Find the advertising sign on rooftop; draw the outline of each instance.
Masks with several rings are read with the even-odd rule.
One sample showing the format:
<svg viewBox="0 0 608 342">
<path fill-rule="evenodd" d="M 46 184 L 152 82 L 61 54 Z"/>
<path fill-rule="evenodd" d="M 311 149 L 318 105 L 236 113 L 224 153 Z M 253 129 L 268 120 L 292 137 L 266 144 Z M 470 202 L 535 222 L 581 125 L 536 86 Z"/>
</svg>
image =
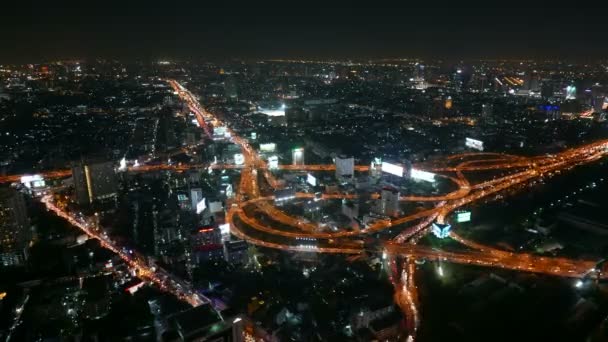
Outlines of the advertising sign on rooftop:
<svg viewBox="0 0 608 342">
<path fill-rule="evenodd" d="M 384 172 L 401 177 L 403 177 L 404 172 L 404 168 L 402 166 L 386 162 L 382 162 L 381 166 L 381 170 Z"/>
<path fill-rule="evenodd" d="M 470 138 L 467 137 L 465 140 L 465 146 L 481 151 L 485 150 L 484 149 L 483 143 L 482 141 Z"/>
<path fill-rule="evenodd" d="M 421 180 L 429 182 L 435 182 L 435 175 L 436 174 L 425 171 L 412 168 L 411 171 L 411 178 L 415 180 Z"/>
</svg>

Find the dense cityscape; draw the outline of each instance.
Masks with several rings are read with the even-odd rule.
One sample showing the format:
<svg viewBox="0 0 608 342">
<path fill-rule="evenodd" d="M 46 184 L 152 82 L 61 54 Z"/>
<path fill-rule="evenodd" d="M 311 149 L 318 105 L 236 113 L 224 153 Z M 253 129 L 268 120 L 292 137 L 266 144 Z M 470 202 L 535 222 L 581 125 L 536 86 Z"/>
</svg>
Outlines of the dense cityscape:
<svg viewBox="0 0 608 342">
<path fill-rule="evenodd" d="M 0 341 L 589 341 L 608 341 L 608 203 L 604 195 L 608 189 L 608 60 L 583 61 L 563 58 L 366 58 L 356 56 L 336 58 L 123 58 L 82 57 L 0 64 Z"/>
</svg>

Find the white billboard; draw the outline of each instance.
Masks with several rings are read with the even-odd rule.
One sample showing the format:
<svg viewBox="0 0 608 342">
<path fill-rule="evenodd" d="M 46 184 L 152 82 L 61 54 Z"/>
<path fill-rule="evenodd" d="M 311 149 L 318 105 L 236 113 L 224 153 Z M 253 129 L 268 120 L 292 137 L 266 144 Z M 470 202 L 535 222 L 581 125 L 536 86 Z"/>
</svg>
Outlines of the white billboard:
<svg viewBox="0 0 608 342">
<path fill-rule="evenodd" d="M 381 166 L 381 170 L 384 172 L 395 175 L 401 177 L 403 177 L 404 172 L 404 168 L 402 166 L 386 162 L 382 162 Z"/>
<path fill-rule="evenodd" d="M 31 183 L 33 188 L 42 188 L 46 186 L 46 184 L 44 180 L 39 180 L 41 181 L 35 181 Z"/>
<path fill-rule="evenodd" d="M 240 153 L 236 153 L 238 154 L 234 154 L 234 163 L 237 165 L 243 165 L 244 163 L 244 155 Z"/>
<path fill-rule="evenodd" d="M 435 182 L 435 174 L 433 173 L 412 168 L 411 170 L 411 174 L 410 175 L 412 179 L 417 180 L 421 180 L 429 182 Z"/>
<path fill-rule="evenodd" d="M 268 116 L 285 116 L 285 107 L 283 106 L 278 109 L 264 108 L 260 107 L 257 111 Z"/>
<path fill-rule="evenodd" d="M 465 140 L 465 146 L 481 151 L 483 151 L 484 150 L 483 143 L 482 141 L 470 138 L 467 137 Z"/>
<path fill-rule="evenodd" d="M 264 144 L 260 144 L 260 151 L 263 152 L 274 152 L 276 149 L 276 144 L 274 143 L 262 143 Z"/>
<path fill-rule="evenodd" d="M 123 171 L 127 170 L 127 162 L 125 157 L 123 157 L 119 162 L 119 171 Z"/>
<path fill-rule="evenodd" d="M 213 134 L 214 136 L 223 137 L 226 135 L 227 131 L 227 127 L 223 126 L 213 127 Z"/>
<path fill-rule="evenodd" d="M 204 197 L 203 199 L 199 201 L 196 205 L 196 213 L 199 214 L 205 210 L 207 208 L 206 204 L 206 200 Z"/>
<path fill-rule="evenodd" d="M 229 223 L 227 223 L 219 225 L 219 230 L 220 228 L 221 235 L 226 235 L 230 233 L 230 227 Z"/>
<path fill-rule="evenodd" d="M 317 181 L 315 177 L 309 173 L 307 175 L 307 180 L 306 182 L 312 186 L 317 186 Z"/>
<path fill-rule="evenodd" d="M 278 169 L 278 156 L 274 155 L 276 156 L 270 156 L 268 159 L 268 168 L 271 169 Z"/>
<path fill-rule="evenodd" d="M 34 175 L 26 175 L 21 177 L 20 180 L 21 183 L 28 188 L 31 188 L 33 184 L 34 186 L 35 187 L 43 187 L 44 185 L 44 180 L 42 176 L 38 174 Z"/>
</svg>

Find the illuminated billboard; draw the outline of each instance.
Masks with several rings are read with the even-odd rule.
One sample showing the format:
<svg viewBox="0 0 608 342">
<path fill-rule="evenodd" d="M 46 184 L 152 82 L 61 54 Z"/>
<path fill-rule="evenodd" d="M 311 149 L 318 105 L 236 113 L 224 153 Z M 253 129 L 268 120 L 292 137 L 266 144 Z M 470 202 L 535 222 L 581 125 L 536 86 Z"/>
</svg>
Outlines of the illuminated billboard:
<svg viewBox="0 0 608 342">
<path fill-rule="evenodd" d="M 415 180 L 421 180 L 429 182 L 435 182 L 435 175 L 436 174 L 425 171 L 412 168 L 411 170 L 410 177 Z"/>
<path fill-rule="evenodd" d="M 283 106 L 278 109 L 264 108 L 260 107 L 258 110 L 258 112 L 272 117 L 279 116 L 285 116 L 285 107 Z"/>
<path fill-rule="evenodd" d="M 218 126 L 213 128 L 213 134 L 217 136 L 224 136 L 227 131 L 227 128 L 224 126 Z"/>
<path fill-rule="evenodd" d="M 275 154 L 275 156 L 270 156 L 268 159 L 268 168 L 271 169 L 278 169 L 278 158 Z"/>
<path fill-rule="evenodd" d="M 274 152 L 276 149 L 276 144 L 274 143 L 262 143 L 264 144 L 260 144 L 260 151 L 263 152 Z"/>
<path fill-rule="evenodd" d="M 470 138 L 467 137 L 465 140 L 465 146 L 481 151 L 483 151 L 484 150 L 483 143 L 482 141 Z"/>
<path fill-rule="evenodd" d="M 125 157 L 123 157 L 119 162 L 119 170 L 122 171 L 127 170 L 127 162 Z"/>
<path fill-rule="evenodd" d="M 196 213 L 199 214 L 205 210 L 207 208 L 206 204 L 206 200 L 204 197 L 203 199 L 199 201 L 196 205 Z"/>
<path fill-rule="evenodd" d="M 307 180 L 306 182 L 312 186 L 317 186 L 317 181 L 315 177 L 309 173 L 307 175 Z"/>
<path fill-rule="evenodd" d="M 448 237 L 450 232 L 451 226 L 452 225 L 447 224 L 443 224 L 433 223 L 432 226 L 432 231 L 435 236 L 442 239 Z"/>
<path fill-rule="evenodd" d="M 565 88 L 566 93 L 566 100 L 571 100 L 576 98 L 576 87 L 572 85 L 570 85 Z"/>
<path fill-rule="evenodd" d="M 228 223 L 223 224 L 219 225 L 219 230 L 220 228 L 221 235 L 228 235 L 230 232 L 230 224 Z"/>
<path fill-rule="evenodd" d="M 240 153 L 236 153 L 238 154 L 234 154 L 234 163 L 237 165 L 243 165 L 244 163 L 244 155 Z"/>
<path fill-rule="evenodd" d="M 467 222 L 471 221 L 471 212 L 469 211 L 462 211 L 456 213 L 456 222 L 460 223 Z"/>
<path fill-rule="evenodd" d="M 46 186 L 46 184 L 44 180 L 39 180 L 41 181 L 35 181 L 31 183 L 33 188 L 42 188 Z"/>
<path fill-rule="evenodd" d="M 382 162 L 381 166 L 381 170 L 384 172 L 395 175 L 401 177 L 403 177 L 404 172 L 404 168 L 402 166 L 386 162 Z"/>
<path fill-rule="evenodd" d="M 145 285 L 145 282 L 141 281 L 140 281 L 136 284 L 126 288 L 125 291 L 131 294 L 132 295 L 134 294 Z"/>
<path fill-rule="evenodd" d="M 41 175 L 37 174 L 38 175 L 29 175 L 23 176 L 20 178 L 20 182 L 25 186 L 30 189 L 32 186 L 37 187 L 44 187 L 45 183 L 43 178 Z"/>
</svg>

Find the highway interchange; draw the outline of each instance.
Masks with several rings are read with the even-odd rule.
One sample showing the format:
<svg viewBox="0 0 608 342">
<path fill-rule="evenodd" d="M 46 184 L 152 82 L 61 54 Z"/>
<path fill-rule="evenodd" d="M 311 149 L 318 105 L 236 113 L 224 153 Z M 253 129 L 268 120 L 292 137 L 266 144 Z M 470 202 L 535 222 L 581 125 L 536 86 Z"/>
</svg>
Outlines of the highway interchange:
<svg viewBox="0 0 608 342">
<path fill-rule="evenodd" d="M 420 237 L 429 232 L 431 222 L 447 223 L 452 212 L 485 198 L 489 199 L 506 190 L 521 190 L 531 186 L 532 182 L 552 174 L 568 170 L 578 165 L 596 161 L 608 154 L 608 140 L 603 140 L 550 155 L 534 157 L 524 157 L 493 153 L 469 153 L 450 156 L 440 161 L 416 165 L 416 168 L 435 173 L 446 180 L 453 182 L 456 190 L 442 195 L 424 196 L 401 196 L 400 201 L 428 204 L 425 209 L 397 217 L 380 219 L 360 229 L 340 229 L 333 231 L 314 223 L 289 215 L 273 204 L 274 196 L 266 190 L 281 187 L 266 163 L 248 141 L 229 128 L 230 140 L 241 148 L 244 159 L 244 165 L 213 164 L 209 165 L 166 164 L 131 166 L 128 171 L 143 172 L 158 170 L 184 171 L 195 168 L 237 168 L 242 172 L 234 201 L 230 203 L 226 217 L 232 234 L 253 244 L 287 251 L 354 254 L 370 252 L 364 241 L 367 236 L 389 230 L 399 230 L 398 234 L 371 252 L 384 252 L 393 271 L 391 279 L 396 288 L 395 299 L 406 315 L 412 336 L 418 327 L 419 317 L 415 280 L 415 259 L 434 260 L 576 278 L 584 277 L 592 273 L 599 278 L 606 278 L 608 273 L 597 268 L 598 260 L 576 260 L 505 251 L 470 241 L 452 231 L 450 236 L 468 249 L 461 251 L 443 251 L 416 244 Z M 116 244 L 100 230 L 92 227 L 83 219 L 79 219 L 57 207 L 52 200 L 52 196 L 48 195 L 41 198 L 46 207 L 118 255 L 143 277 L 194 306 L 209 301 L 195 292 L 189 284 L 162 270 L 158 270 L 137 259 Z M 168 80 L 169 85 L 195 115 L 199 125 L 207 135 L 211 136 L 211 127 L 228 126 L 203 108 L 195 96 L 175 80 Z M 326 200 L 354 198 L 353 194 L 336 193 L 317 195 L 310 193 L 296 193 L 296 199 Z M 330 171 L 335 169 L 335 165 L 280 165 L 279 169 L 287 171 Z M 41 173 L 45 178 L 58 178 L 70 176 L 70 170 L 57 170 Z M 17 182 L 22 175 L 0 176 L 0 182 Z M 369 172 L 370 166 L 356 166 L 356 172 Z M 495 173 L 490 179 L 476 176 L 475 173 Z"/>
</svg>

